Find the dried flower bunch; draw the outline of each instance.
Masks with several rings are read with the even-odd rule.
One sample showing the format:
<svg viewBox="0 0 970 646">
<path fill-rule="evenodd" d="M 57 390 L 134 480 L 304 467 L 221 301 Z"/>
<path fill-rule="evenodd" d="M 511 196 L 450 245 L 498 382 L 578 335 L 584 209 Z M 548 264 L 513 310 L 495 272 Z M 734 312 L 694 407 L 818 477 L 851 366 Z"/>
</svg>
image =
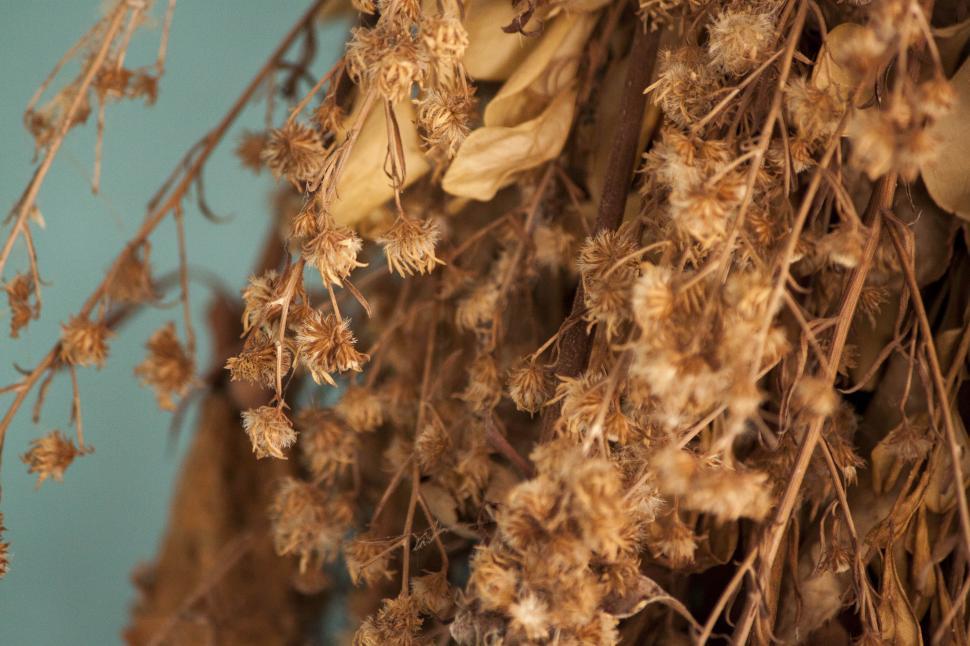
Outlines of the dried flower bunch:
<svg viewBox="0 0 970 646">
<path fill-rule="evenodd" d="M 590 0 L 361 1 L 325 10 L 316 1 L 236 103 L 245 106 L 264 82 L 292 106 L 277 129 L 244 133 L 236 152 L 245 168 L 277 177 L 276 227 L 231 321 L 212 331 L 242 340 L 223 344 L 225 371 L 205 381 L 212 401 L 239 413 L 220 441 L 253 454 L 241 478 L 269 502 L 235 534 L 250 542 L 251 559 L 290 573 L 246 594 L 293 610 L 292 634 L 306 634 L 330 604 L 348 609 L 355 622 L 341 637 L 355 644 L 574 644 L 761 643 L 965 643 L 970 625 L 970 510 L 967 503 L 970 323 L 970 126 L 969 10 L 962 2 L 751 0 L 625 3 Z M 105 363 L 120 308 L 151 304 L 165 287 L 150 276 L 149 235 L 168 214 L 180 231 L 179 285 L 185 312 L 184 344 L 172 322 L 151 336 L 137 374 L 169 411 L 196 386 L 193 332 L 188 313 L 182 203 L 235 109 L 152 203 L 145 223 L 46 360 L 20 382 L 0 438 L 25 397 L 45 375 Z M 282 57 L 298 39 L 312 52 L 312 25 L 335 9 L 358 15 L 343 57 L 318 81 Z M 156 642 L 191 627 L 184 607 L 158 630 L 146 617 L 164 615 L 159 586 L 178 586 L 179 550 L 169 547 L 145 584 L 130 635 L 154 634 Z M 88 449 L 55 432 L 35 442 L 24 460 L 39 477 L 60 479 L 71 460 Z M 34 264 L 6 283 L 13 336 L 36 314 L 40 297 Z M 222 626 L 242 621 L 194 592 L 192 612 Z M 224 467 L 191 458 L 183 479 L 229 479 Z M 177 500 L 170 531 L 203 540 L 207 525 L 178 525 L 192 503 Z M 110 82 L 117 97 L 143 95 L 135 76 Z M 234 561 L 198 581 L 206 590 L 230 579 Z M 209 426 L 199 428 L 199 457 L 213 439 Z M 13 235 L 30 236 L 26 214 L 14 223 Z M 222 499 L 249 519 L 247 500 Z M 245 621 L 274 621 L 268 611 L 253 610 Z"/>
</svg>

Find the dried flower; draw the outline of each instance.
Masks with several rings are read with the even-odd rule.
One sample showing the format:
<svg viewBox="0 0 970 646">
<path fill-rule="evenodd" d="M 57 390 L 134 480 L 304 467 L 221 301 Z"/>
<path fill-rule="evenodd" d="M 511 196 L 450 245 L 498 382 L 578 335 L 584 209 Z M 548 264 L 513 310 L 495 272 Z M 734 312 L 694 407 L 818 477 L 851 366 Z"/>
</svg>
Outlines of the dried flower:
<svg viewBox="0 0 970 646">
<path fill-rule="evenodd" d="M 351 508 L 342 499 L 328 499 L 322 491 L 313 485 L 289 477 L 283 479 L 270 508 L 273 541 L 278 555 L 298 555 L 300 570 L 305 572 L 310 564 L 317 566 L 332 560 L 338 553 L 340 542 L 353 516 Z"/>
<path fill-rule="evenodd" d="M 268 140 L 262 150 L 260 157 L 277 178 L 285 175 L 296 184 L 315 182 L 322 172 L 326 154 L 318 134 L 315 130 L 291 120 L 281 128 L 271 132 Z"/>
<path fill-rule="evenodd" d="M 194 359 L 182 346 L 176 334 L 174 323 L 170 322 L 152 334 L 146 344 L 149 356 L 135 368 L 135 374 L 141 379 L 142 383 L 151 386 L 155 391 L 159 406 L 162 410 L 175 410 L 174 397 L 182 397 L 192 385 L 194 374 Z"/>
<path fill-rule="evenodd" d="M 62 324 L 61 343 L 61 358 L 70 365 L 89 366 L 93 365 L 99 368 L 103 365 L 108 353 L 107 341 L 113 334 L 103 322 L 92 322 L 87 318 L 79 315 L 71 318 L 67 324 Z"/>
<path fill-rule="evenodd" d="M 35 487 L 39 487 L 49 477 L 61 483 L 65 471 L 75 459 L 92 451 L 90 447 L 75 447 L 73 441 L 67 438 L 57 429 L 42 437 L 31 441 L 30 448 L 20 459 L 28 466 L 28 473 L 35 473 L 39 475 Z"/>
<path fill-rule="evenodd" d="M 330 373 L 351 371 L 360 372 L 364 363 L 368 360 L 368 356 L 356 350 L 356 341 L 350 328 L 348 319 L 341 320 L 332 314 L 324 314 L 315 310 L 301 322 L 296 338 L 299 351 L 299 355 L 316 383 L 325 382 L 333 386 L 337 385 Z"/>
<path fill-rule="evenodd" d="M 324 284 L 342 285 L 344 279 L 348 277 L 354 269 L 366 266 L 366 264 L 358 262 L 357 257 L 362 247 L 362 242 L 358 235 L 349 228 L 328 224 L 322 228 L 316 236 L 304 242 L 302 252 L 307 261 L 318 269 Z"/>
<path fill-rule="evenodd" d="M 397 544 L 392 541 L 379 539 L 369 534 L 362 534 L 355 537 L 344 545 L 344 553 L 349 575 L 354 586 L 364 582 L 368 585 L 374 585 L 383 580 L 393 578 L 394 572 L 390 566 L 392 555 L 392 548 Z"/>
<path fill-rule="evenodd" d="M 380 395 L 369 388 L 351 385 L 347 387 L 335 408 L 336 412 L 341 416 L 352 430 L 359 433 L 373 432 L 384 423 L 384 403 Z"/>
<path fill-rule="evenodd" d="M 248 434 L 253 446 L 253 450 L 258 459 L 270 456 L 281 459 L 287 459 L 282 451 L 292 445 L 297 440 L 297 435 L 288 419 L 281 409 L 274 406 L 260 406 L 259 408 L 243 411 L 242 416 L 243 428 Z"/>
<path fill-rule="evenodd" d="M 313 482 L 331 484 L 338 475 L 355 462 L 357 447 L 355 435 L 341 424 L 331 412 L 321 409 L 309 408 L 300 412 L 296 418 L 296 427 L 300 429 L 299 444 L 302 462 L 313 478 Z"/>
<path fill-rule="evenodd" d="M 529 359 L 524 361 L 517 367 L 509 372 L 508 381 L 508 389 L 509 395 L 518 410 L 534 414 L 551 398 L 553 387 L 551 377 L 548 371 L 533 359 Z"/>
<path fill-rule="evenodd" d="M 435 247 L 440 236 L 437 224 L 431 219 L 415 220 L 402 213 L 398 217 L 392 226 L 377 241 L 383 245 L 389 271 L 395 271 L 404 277 L 416 274 L 431 273 L 437 265 L 445 263 L 435 256 Z"/>
<path fill-rule="evenodd" d="M 747 9 L 727 9 L 715 17 L 708 29 L 708 39 L 707 48 L 713 65 L 728 74 L 739 76 L 755 69 L 769 52 L 776 36 L 774 17 L 771 13 L 759 12 Z"/>
<path fill-rule="evenodd" d="M 248 131 L 244 131 L 240 137 L 235 153 L 244 167 L 257 174 L 261 171 L 264 165 L 263 152 L 267 147 L 269 140 L 265 133 L 261 132 Z"/>
<path fill-rule="evenodd" d="M 35 315 L 35 309 L 31 306 L 29 301 L 34 289 L 33 283 L 27 274 L 18 274 L 3 286 L 6 293 L 11 314 L 10 325 L 10 334 L 12 338 L 18 338 L 19 330 L 27 325 Z"/>
</svg>

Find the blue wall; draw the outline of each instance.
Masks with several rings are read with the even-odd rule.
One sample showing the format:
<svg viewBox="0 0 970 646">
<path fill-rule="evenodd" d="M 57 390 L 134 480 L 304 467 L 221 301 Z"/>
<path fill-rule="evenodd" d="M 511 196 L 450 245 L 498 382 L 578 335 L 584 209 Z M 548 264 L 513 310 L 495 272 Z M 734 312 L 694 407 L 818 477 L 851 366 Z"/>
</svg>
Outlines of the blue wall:
<svg viewBox="0 0 970 646">
<path fill-rule="evenodd" d="M 143 344 L 152 331 L 171 318 L 181 327 L 178 308 L 143 312 L 112 341 L 109 361 L 102 370 L 84 369 L 79 373 L 86 438 L 96 452 L 75 462 L 62 483 L 46 482 L 38 492 L 20 459 L 30 440 L 56 427 L 68 431 L 70 384 L 66 374 L 55 380 L 39 426 L 31 423 L 28 404 L 10 429 L 2 463 L 3 510 L 12 554 L 10 573 L 0 583 L 0 645 L 117 644 L 134 594 L 128 578 L 134 565 L 152 557 L 166 519 L 168 499 L 187 432 L 176 445 L 169 435 L 170 414 L 158 411 L 151 391 L 140 388 L 131 371 L 144 355 Z M 94 121 L 69 135 L 37 200 L 48 225 L 34 232 L 43 279 L 51 284 L 44 290 L 44 312 L 14 341 L 6 336 L 10 313 L 0 304 L 0 385 L 16 380 L 13 364 L 33 367 L 59 335 L 59 324 L 79 308 L 121 246 L 139 228 L 146 200 L 193 142 L 216 123 L 292 23 L 310 3 L 296 0 L 179 0 L 172 29 L 167 69 L 156 106 L 148 108 L 135 101 L 108 106 L 101 196 L 92 196 L 89 185 L 94 143 Z M 0 214 L 11 208 L 32 174 L 33 141 L 21 125 L 22 110 L 39 83 L 70 44 L 94 22 L 103 3 L 99 0 L 0 0 Z M 228 224 L 214 224 L 202 218 L 190 202 L 186 212 L 190 262 L 217 272 L 234 291 L 243 285 L 268 224 L 270 178 L 243 171 L 232 154 L 239 132 L 238 125 L 210 162 L 206 176 L 207 197 L 215 210 L 234 215 Z M 175 226 L 167 221 L 153 239 L 152 261 L 157 274 L 176 268 Z M 204 330 L 205 287 L 192 284 L 201 367 L 209 367 L 209 345 Z M 321 60 L 316 71 L 329 65 L 342 48 L 345 25 L 324 29 L 320 37 Z M 153 61 L 159 30 L 138 31 L 129 59 L 132 65 Z M 262 105 L 249 109 L 239 122 L 242 127 L 259 128 L 265 119 Z M 4 279 L 26 264 L 18 249 Z M 0 396 L 0 408 L 6 409 L 10 396 Z"/>
</svg>

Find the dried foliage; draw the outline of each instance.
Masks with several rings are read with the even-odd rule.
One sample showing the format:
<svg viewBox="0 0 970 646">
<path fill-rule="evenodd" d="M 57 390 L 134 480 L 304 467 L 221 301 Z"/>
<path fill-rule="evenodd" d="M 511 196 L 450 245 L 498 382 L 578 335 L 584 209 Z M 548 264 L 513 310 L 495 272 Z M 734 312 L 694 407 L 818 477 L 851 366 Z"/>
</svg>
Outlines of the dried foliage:
<svg viewBox="0 0 970 646">
<path fill-rule="evenodd" d="M 268 254 L 242 291 L 237 316 L 242 342 L 223 341 L 209 386 L 241 413 L 241 425 L 224 416 L 196 436 L 234 448 L 247 439 L 262 469 L 250 455 L 241 474 L 193 453 L 181 482 L 228 479 L 260 491 L 258 515 L 247 496 L 218 497 L 218 513 L 247 519 L 235 530 L 187 520 L 185 494 L 177 498 L 170 535 L 231 545 L 233 531 L 285 558 L 294 578 L 240 591 L 300 623 L 287 637 L 310 629 L 296 592 L 346 610 L 353 621 L 342 638 L 356 644 L 701 644 L 731 636 L 732 643 L 967 643 L 970 540 L 967 355 L 970 350 L 970 265 L 967 182 L 970 108 L 967 8 L 959 2 L 666 1 L 614 2 L 361 0 L 345 54 L 320 80 L 306 77 L 319 1 L 292 30 L 235 105 L 244 106 L 274 73 L 294 73 L 292 83 L 273 84 L 268 101 L 282 95 L 293 107 L 277 128 L 244 134 L 236 151 L 242 165 L 257 172 L 265 166 L 280 182 Z M 0 437 L 30 390 L 44 391 L 58 369 L 103 364 L 119 303 L 152 304 L 157 290 L 148 265 L 148 237 L 169 213 L 181 227 L 184 196 L 238 110 L 233 109 L 153 201 L 144 225 L 48 356 L 20 382 Z M 138 373 L 168 409 L 196 382 L 183 235 L 179 261 L 186 344 L 170 324 L 153 335 Z M 179 610 L 146 595 L 129 638 L 168 634 L 190 611 L 232 632 L 267 613 L 237 618 L 201 603 L 206 592 L 240 576 L 232 560 Z M 5 283 L 14 335 L 39 311 L 35 264 Z M 24 456 L 32 472 L 59 479 L 78 448 L 55 431 Z M 195 556 L 166 544 L 154 575 L 172 584 Z M 300 38 L 308 56 L 284 65 L 283 55 Z M 120 94 L 138 94 L 132 79 L 110 85 Z M 144 622 L 172 612 L 160 634 Z M 80 402 L 73 378 L 80 448 Z"/>
</svg>

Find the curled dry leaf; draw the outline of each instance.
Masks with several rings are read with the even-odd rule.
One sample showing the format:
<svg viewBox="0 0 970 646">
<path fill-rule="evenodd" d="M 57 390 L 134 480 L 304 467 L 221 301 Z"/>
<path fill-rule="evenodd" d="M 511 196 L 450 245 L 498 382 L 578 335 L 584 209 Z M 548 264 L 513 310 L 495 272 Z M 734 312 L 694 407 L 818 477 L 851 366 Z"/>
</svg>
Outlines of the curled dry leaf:
<svg viewBox="0 0 970 646">
<path fill-rule="evenodd" d="M 445 191 L 452 195 L 485 201 L 492 199 L 498 190 L 511 183 L 517 175 L 557 156 L 565 144 L 575 110 L 576 90 L 568 89 L 560 93 L 539 116 L 514 127 L 484 127 L 472 132 L 463 144 L 443 180 L 442 185 Z"/>
<path fill-rule="evenodd" d="M 952 110 L 938 119 L 929 132 L 937 141 L 935 158 L 925 164 L 922 169 L 922 176 L 930 195 L 940 207 L 970 221 L 970 146 L 966 145 L 970 137 L 970 60 L 966 60 L 950 81 L 956 97 Z"/>
</svg>

